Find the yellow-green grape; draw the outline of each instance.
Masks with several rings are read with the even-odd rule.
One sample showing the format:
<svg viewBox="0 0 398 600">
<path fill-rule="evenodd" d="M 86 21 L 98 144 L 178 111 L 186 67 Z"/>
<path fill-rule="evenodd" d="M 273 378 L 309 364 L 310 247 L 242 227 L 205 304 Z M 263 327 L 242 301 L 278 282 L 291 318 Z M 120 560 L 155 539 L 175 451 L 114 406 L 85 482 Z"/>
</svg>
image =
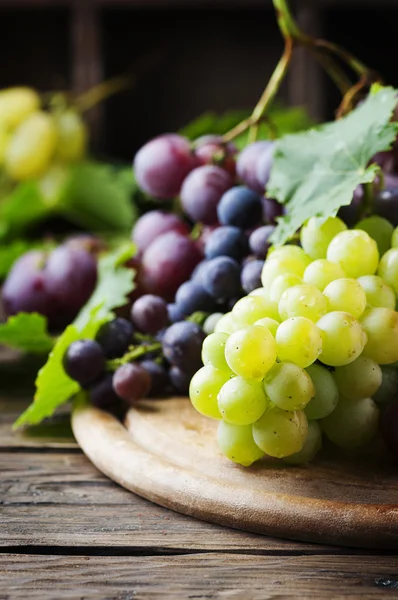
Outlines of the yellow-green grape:
<svg viewBox="0 0 398 600">
<path fill-rule="evenodd" d="M 343 311 L 333 311 L 323 316 L 317 323 L 318 328 L 323 332 L 323 343 L 322 352 L 319 357 L 320 361 L 329 366 L 342 366 L 348 364 L 356 359 L 362 352 L 367 341 L 367 336 L 361 323 L 350 314 Z"/>
<path fill-rule="evenodd" d="M 303 283 L 302 278 L 296 275 L 292 274 L 284 274 L 276 277 L 273 281 L 270 287 L 269 294 L 270 300 L 278 304 L 283 293 L 283 292 L 292 287 Z"/>
<path fill-rule="evenodd" d="M 73 109 L 68 109 L 56 116 L 56 122 L 58 133 L 57 158 L 62 161 L 69 162 L 73 162 L 83 158 L 86 152 L 88 135 L 86 126 L 80 114 Z"/>
<path fill-rule="evenodd" d="M 383 307 L 393 309 L 395 309 L 396 303 L 395 291 L 379 276 L 375 275 L 368 275 L 359 278 L 357 280 L 364 290 L 366 295 L 367 304 L 372 307 Z"/>
<path fill-rule="evenodd" d="M 221 317 L 217 322 L 214 329 L 214 332 L 219 333 L 225 333 L 229 335 L 234 332 L 237 328 L 232 316 L 232 312 L 228 312 Z"/>
<path fill-rule="evenodd" d="M 294 317 L 304 317 L 316 322 L 322 315 L 326 314 L 328 307 L 328 302 L 324 295 L 314 286 L 307 284 L 301 284 L 288 289 L 283 293 L 279 302 L 278 308 L 280 316 L 283 319 Z"/>
<path fill-rule="evenodd" d="M 380 367 L 375 361 L 368 357 L 361 355 L 356 360 L 349 364 L 335 369 L 334 374 L 334 378 L 338 387 L 340 394 L 347 398 L 354 400 L 373 396 L 379 388 L 382 382 L 382 372 Z"/>
<path fill-rule="evenodd" d="M 28 116 L 36 111 L 40 108 L 40 98 L 36 91 L 27 87 L 12 87 L 0 91 L 0 121 L 9 129 L 13 129 L 22 123 Z"/>
<path fill-rule="evenodd" d="M 317 217 L 312 217 L 303 226 L 300 233 L 300 239 L 301 245 L 306 253 L 313 259 L 321 259 L 326 257 L 328 247 L 333 238 L 339 233 L 346 230 L 347 227 L 343 221 L 337 217 L 330 217 L 325 220 Z"/>
<path fill-rule="evenodd" d="M 315 394 L 315 389 L 312 380 L 305 370 L 293 363 L 289 362 L 279 362 L 269 371 L 264 380 L 264 387 L 266 394 L 270 401 L 283 410 L 303 410 L 308 403 Z"/>
<path fill-rule="evenodd" d="M 232 310 L 232 317 L 235 323 L 240 327 L 253 324 L 258 320 L 264 317 L 268 317 L 272 318 L 279 317 L 278 311 L 276 303 L 273 303 L 265 297 L 258 295 L 249 295 L 239 300 L 234 306 Z"/>
<path fill-rule="evenodd" d="M 4 127 L 0 121 L 0 165 L 2 165 L 4 161 L 6 150 L 9 142 L 10 136 L 9 132 L 8 131 L 5 126 Z"/>
<path fill-rule="evenodd" d="M 191 381 L 189 391 L 189 396 L 193 406 L 197 411 L 205 416 L 217 419 L 221 419 L 221 415 L 219 411 L 217 397 L 222 387 L 231 376 L 229 372 L 218 370 L 208 364 L 195 373 Z"/>
<path fill-rule="evenodd" d="M 365 310 L 367 303 L 365 291 L 357 280 L 350 278 L 342 278 L 332 282 L 325 288 L 323 293 L 327 298 L 330 311 L 344 311 L 349 313 L 356 318 L 359 318 Z"/>
<path fill-rule="evenodd" d="M 66 183 L 70 174 L 66 168 L 61 165 L 55 164 L 50 167 L 38 181 L 38 185 L 43 198 L 47 205 L 49 206 L 58 204 L 61 196 L 65 188 Z"/>
<path fill-rule="evenodd" d="M 334 411 L 320 422 L 322 429 L 328 438 L 335 444 L 340 447 L 347 449 L 360 447 L 370 442 L 375 436 L 378 430 L 379 414 L 379 410 L 375 402 L 370 398 L 366 398 L 358 400 L 351 400 L 341 396 L 338 405 Z"/>
<path fill-rule="evenodd" d="M 278 327 L 280 323 L 274 319 L 267 317 L 263 317 L 265 318 L 260 319 L 254 323 L 254 324 L 258 326 L 265 327 L 270 331 L 274 338 L 276 336 L 276 332 Z"/>
<path fill-rule="evenodd" d="M 293 362 L 304 369 L 317 360 L 322 351 L 322 334 L 318 327 L 310 320 L 303 317 L 294 317 L 287 320 L 280 324 L 277 330 L 276 336 L 277 350 L 278 358 L 282 361 Z"/>
<path fill-rule="evenodd" d="M 218 426 L 217 435 L 217 441 L 219 449 L 225 457 L 234 462 L 243 466 L 247 467 L 264 456 L 264 452 L 255 444 L 253 437 L 252 429 L 251 425 L 241 426 L 235 425 L 221 421 Z"/>
<path fill-rule="evenodd" d="M 234 377 L 225 383 L 218 393 L 218 406 L 221 416 L 226 422 L 237 425 L 248 425 L 253 423 L 259 419 L 266 409 L 269 404 L 264 391 L 262 383 L 258 381 L 245 379 L 241 377 Z"/>
<path fill-rule="evenodd" d="M 220 313 L 213 313 L 208 316 L 205 321 L 203 325 L 203 331 L 208 335 L 215 332 L 215 328 L 219 320 L 224 316 L 223 313 L 219 312 Z"/>
<path fill-rule="evenodd" d="M 364 351 L 364 355 L 369 357 L 381 365 L 395 363 L 398 359 L 398 313 L 392 309 L 378 307 L 380 308 L 372 308 L 367 310 L 361 320 L 363 326 L 367 336 L 367 342 Z"/>
<path fill-rule="evenodd" d="M 305 283 L 316 286 L 322 292 L 326 286 L 333 281 L 345 277 L 345 273 L 341 266 L 326 259 L 318 259 L 311 263 L 306 269 L 304 273 L 303 279 Z"/>
<path fill-rule="evenodd" d="M 305 408 L 305 413 L 308 419 L 320 419 L 325 417 L 332 413 L 338 404 L 339 398 L 339 392 L 335 381 L 331 372 L 324 367 L 318 364 L 313 364 L 306 369 L 312 381 L 315 388 L 315 394 Z"/>
<path fill-rule="evenodd" d="M 253 424 L 253 437 L 256 444 L 268 455 L 278 458 L 282 458 L 298 452 L 303 448 L 308 432 L 308 423 L 304 412 L 300 411 L 286 411 L 272 405 L 257 422 Z"/>
<path fill-rule="evenodd" d="M 267 257 L 267 261 L 271 260 L 277 257 L 293 258 L 299 260 L 306 262 L 308 265 L 311 259 L 305 252 L 301 247 L 293 244 L 287 244 L 279 247 L 274 247 L 273 250 L 268 252 Z"/>
<path fill-rule="evenodd" d="M 374 239 L 377 244 L 380 256 L 386 252 L 391 246 L 391 241 L 394 228 L 392 224 L 386 219 L 377 215 L 374 215 L 363 219 L 356 224 L 355 228 L 366 231 L 372 239 Z"/>
<path fill-rule="evenodd" d="M 252 325 L 241 329 L 230 335 L 226 343 L 225 354 L 226 359 L 229 366 L 234 373 L 248 379 L 263 379 L 264 376 L 276 362 L 276 343 L 274 338 L 267 328 Z"/>
<path fill-rule="evenodd" d="M 308 421 L 308 433 L 302 449 L 298 452 L 284 458 L 283 461 L 288 464 L 293 465 L 299 465 L 308 463 L 313 461 L 316 456 L 322 448 L 322 431 L 319 425 L 316 421 Z"/>
<path fill-rule="evenodd" d="M 391 245 L 393 248 L 398 247 L 398 226 L 394 229 L 391 240 Z"/>
<path fill-rule="evenodd" d="M 390 248 L 381 258 L 378 270 L 378 275 L 389 285 L 394 289 L 396 296 L 398 296 L 398 248 Z"/>
<path fill-rule="evenodd" d="M 365 231 L 359 230 L 346 230 L 336 235 L 329 245 L 327 252 L 327 259 L 333 262 L 340 264 L 348 277 L 357 278 L 365 275 L 374 274 L 378 268 L 379 254 L 377 244 Z"/>
<path fill-rule="evenodd" d="M 10 177 L 18 181 L 38 177 L 43 174 L 48 167 L 51 159 L 55 151 L 57 139 L 57 132 L 53 118 L 48 114 L 44 112 L 36 112 L 28 116 L 15 131 L 11 138 L 6 151 L 5 160 L 5 168 Z"/>
<path fill-rule="evenodd" d="M 265 261 L 261 277 L 262 284 L 264 288 L 268 289 L 276 278 L 278 276 L 284 274 L 292 274 L 302 278 L 306 268 L 311 261 L 310 257 L 306 255 L 301 248 L 293 246 L 286 246 L 276 250 L 266 261 Z M 290 248 L 295 248 L 302 252 L 290 251 L 282 252 L 283 249 L 287 249 Z"/>
<path fill-rule="evenodd" d="M 225 345 L 229 335 L 218 331 L 207 336 L 204 341 L 202 347 L 202 361 L 204 365 L 210 365 L 217 369 L 218 369 L 230 372 L 230 371 L 225 358 Z"/>
</svg>

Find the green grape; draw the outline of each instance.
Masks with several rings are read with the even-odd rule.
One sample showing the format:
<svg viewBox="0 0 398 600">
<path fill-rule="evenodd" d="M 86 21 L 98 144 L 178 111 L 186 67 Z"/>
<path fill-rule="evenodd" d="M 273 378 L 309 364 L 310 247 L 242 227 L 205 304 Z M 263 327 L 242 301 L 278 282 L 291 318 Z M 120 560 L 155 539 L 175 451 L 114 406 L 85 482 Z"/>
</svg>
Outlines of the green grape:
<svg viewBox="0 0 398 600">
<path fill-rule="evenodd" d="M 310 401 L 305 408 L 305 413 L 308 419 L 314 420 L 324 418 L 334 411 L 338 403 L 339 397 L 338 389 L 331 372 L 324 367 L 318 364 L 313 364 L 306 369 L 312 381 L 315 388 L 315 395 Z"/>
<path fill-rule="evenodd" d="M 217 322 L 214 329 L 214 332 L 219 333 L 225 333 L 229 335 L 234 332 L 237 328 L 232 316 L 232 312 L 228 312 L 221 317 Z"/>
<path fill-rule="evenodd" d="M 210 365 L 214 368 L 230 372 L 230 371 L 225 358 L 225 346 L 228 338 L 228 334 L 217 332 L 218 333 L 213 333 L 207 336 L 204 341 L 202 347 L 202 361 L 204 365 Z"/>
<path fill-rule="evenodd" d="M 279 362 L 269 371 L 264 380 L 264 386 L 265 392 L 270 401 L 280 408 L 288 411 L 305 409 L 304 408 L 315 394 L 315 389 L 312 380 L 305 370 L 291 362 Z"/>
<path fill-rule="evenodd" d="M 355 227 L 355 229 L 365 230 L 369 235 L 377 244 L 380 256 L 386 252 L 391 246 L 391 241 L 394 229 L 392 224 L 386 219 L 376 215 L 360 220 Z"/>
<path fill-rule="evenodd" d="M 218 408 L 217 396 L 222 387 L 231 377 L 230 373 L 216 369 L 210 365 L 206 365 L 196 372 L 191 381 L 189 391 L 189 396 L 193 406 L 197 411 L 205 416 L 217 419 L 221 419 L 221 415 Z"/>
<path fill-rule="evenodd" d="M 224 313 L 213 313 L 208 316 L 205 321 L 203 325 L 203 329 L 207 336 L 208 334 L 214 333 L 216 325 L 224 315 L 222 314 Z"/>
<path fill-rule="evenodd" d="M 36 112 L 28 116 L 15 131 L 11 138 L 6 151 L 5 160 L 5 169 L 10 177 L 18 181 L 38 177 L 43 174 L 48 167 L 56 147 L 57 137 L 56 128 L 52 117 L 44 112 Z"/>
<path fill-rule="evenodd" d="M 264 456 L 264 452 L 255 444 L 253 437 L 252 429 L 251 425 L 241 426 L 231 424 L 221 421 L 218 426 L 217 435 L 217 442 L 220 450 L 225 457 L 234 462 L 243 466 L 247 467 Z"/>
<path fill-rule="evenodd" d="M 294 317 L 287 320 L 280 324 L 277 330 L 276 336 L 277 350 L 278 358 L 282 361 L 293 362 L 304 369 L 316 361 L 322 351 L 322 333 L 312 321 L 303 317 Z"/>
<path fill-rule="evenodd" d="M 322 292 L 326 286 L 333 281 L 345 277 L 344 271 L 340 265 L 327 260 L 328 259 L 318 259 L 311 263 L 306 269 L 304 273 L 303 279 L 305 283 L 316 286 Z"/>
<path fill-rule="evenodd" d="M 398 226 L 394 229 L 391 240 L 391 245 L 393 248 L 398 247 Z"/>
<path fill-rule="evenodd" d="M 376 393 L 373 396 L 373 400 L 379 405 L 385 405 L 391 403 L 397 399 L 398 384 L 398 369 L 389 365 L 389 366 L 381 366 L 382 374 L 382 381 L 380 386 Z"/>
<path fill-rule="evenodd" d="M 311 259 L 304 251 L 301 247 L 293 244 L 286 244 L 282 246 L 274 247 L 268 251 L 267 257 L 267 261 L 273 259 L 277 257 L 282 257 L 296 259 L 304 261 L 308 264 Z"/>
<path fill-rule="evenodd" d="M 323 292 L 327 299 L 330 311 L 344 311 L 349 313 L 356 318 L 359 318 L 365 310 L 367 303 L 365 291 L 360 284 L 355 279 L 343 278 L 334 281 L 327 285 Z"/>
<path fill-rule="evenodd" d="M 267 455 L 278 458 L 282 458 L 298 452 L 303 448 L 308 432 L 308 423 L 304 412 L 300 411 L 286 411 L 272 405 L 252 427 L 254 440 L 257 446 L 261 448 Z"/>
<path fill-rule="evenodd" d="M 235 323 L 241 327 L 254 324 L 258 320 L 264 317 L 279 318 L 277 304 L 272 302 L 265 297 L 258 294 L 253 294 L 242 298 L 235 304 L 232 310 L 232 317 Z"/>
<path fill-rule="evenodd" d="M 328 247 L 333 238 L 339 233 L 346 230 L 347 227 L 343 221 L 337 217 L 330 217 L 325 220 L 321 218 L 311 217 L 304 225 L 301 229 L 300 236 L 301 245 L 306 253 L 313 259 L 322 259 L 326 257 Z"/>
<path fill-rule="evenodd" d="M 8 131 L 5 126 L 4 127 L 0 121 L 0 165 L 2 165 L 4 161 L 5 156 L 10 137 L 10 135 Z"/>
<path fill-rule="evenodd" d="M 269 294 L 270 300 L 278 304 L 284 291 L 292 287 L 303 283 L 302 279 L 296 275 L 292 274 L 284 274 L 276 277 L 273 281 L 270 287 Z"/>
<path fill-rule="evenodd" d="M 263 317 L 265 318 L 260 319 L 254 323 L 254 324 L 258 326 L 265 327 L 270 331 L 274 338 L 276 336 L 276 332 L 278 327 L 280 323 L 274 319 L 267 317 Z"/>
<path fill-rule="evenodd" d="M 308 421 L 308 433 L 302 449 L 298 452 L 284 458 L 283 461 L 288 464 L 295 465 L 300 465 L 312 462 L 322 447 L 322 431 L 319 425 L 316 421 Z"/>
<path fill-rule="evenodd" d="M 338 405 L 334 411 L 320 422 L 322 429 L 326 435 L 332 442 L 338 446 L 346 449 L 359 447 L 364 445 L 371 441 L 375 436 L 378 430 L 379 414 L 379 410 L 375 402 L 370 398 L 366 398 L 358 400 L 351 400 L 341 396 Z"/>
<path fill-rule="evenodd" d="M 362 352 L 365 346 L 367 339 L 364 329 L 359 321 L 354 318 L 351 314 L 341 311 L 333 311 L 323 316 L 317 323 L 318 328 L 323 332 L 323 345 L 322 352 L 319 357 L 320 361 L 329 366 L 342 366 L 348 364 L 356 359 Z"/>
<path fill-rule="evenodd" d="M 27 87 L 11 87 L 0 91 L 0 120 L 10 131 L 19 125 L 31 114 L 37 111 L 40 107 L 40 98 L 36 91 Z"/>
<path fill-rule="evenodd" d="M 376 361 L 379 365 L 393 363 L 398 360 L 398 313 L 390 308 L 372 308 L 367 310 L 361 320 L 363 326 L 367 336 L 367 343 L 364 349 L 364 355 L 369 357 Z"/>
<path fill-rule="evenodd" d="M 377 270 L 379 258 L 379 254 L 376 242 L 364 231 L 360 230 L 347 230 L 336 235 L 329 245 L 327 252 L 327 259 L 333 262 L 340 264 L 348 277 L 357 278 L 366 275 L 374 274 Z"/>
<path fill-rule="evenodd" d="M 277 250 L 265 261 L 261 277 L 263 287 L 268 290 L 277 276 L 284 274 L 291 274 L 301 278 L 303 275 L 306 268 L 311 261 L 310 257 L 307 256 L 301 248 L 294 246 L 284 246 Z M 289 248 L 294 248 L 302 252 L 287 250 Z M 282 252 L 283 248 L 287 251 Z"/>
<path fill-rule="evenodd" d="M 56 122 L 58 134 L 57 154 L 57 158 L 62 161 L 69 162 L 73 162 L 83 158 L 86 152 L 88 134 L 86 126 L 80 114 L 72 109 L 68 109 L 63 112 L 56 115 Z"/>
<path fill-rule="evenodd" d="M 327 299 L 316 287 L 308 284 L 301 284 L 288 289 L 284 291 L 279 302 L 278 308 L 280 316 L 283 319 L 294 317 L 304 317 L 316 322 L 322 315 L 326 314 L 328 307 Z"/>
<path fill-rule="evenodd" d="M 383 307 L 393 309 L 395 309 L 396 303 L 396 299 L 394 291 L 380 276 L 374 275 L 368 275 L 361 277 L 357 280 L 364 290 L 366 295 L 367 304 L 372 307 Z"/>
<path fill-rule="evenodd" d="M 219 392 L 218 397 L 218 407 L 224 421 L 237 425 L 248 425 L 253 423 L 259 419 L 269 405 L 261 382 L 254 380 L 249 380 L 239 376 L 231 379 L 225 383 Z"/>
<path fill-rule="evenodd" d="M 398 248 L 390 248 L 381 258 L 378 270 L 378 275 L 390 286 L 394 289 L 396 296 L 398 296 Z"/>
<path fill-rule="evenodd" d="M 228 365 L 234 373 L 248 379 L 262 379 L 274 364 L 276 360 L 276 343 L 274 338 L 267 328 L 252 325 L 241 329 L 230 335 L 227 341 L 225 351 L 225 355 Z"/>
<path fill-rule="evenodd" d="M 371 397 L 376 393 L 380 386 L 382 381 L 382 372 L 380 366 L 373 360 L 365 356 L 361 355 L 356 360 L 349 364 L 335 369 L 334 376 L 337 386 L 341 395 L 353 400 L 362 398 Z"/>
<path fill-rule="evenodd" d="M 66 168 L 60 165 L 55 164 L 50 166 L 43 176 L 41 176 L 37 183 L 43 198 L 48 206 L 54 206 L 58 204 L 65 189 L 65 186 L 70 174 Z"/>
</svg>

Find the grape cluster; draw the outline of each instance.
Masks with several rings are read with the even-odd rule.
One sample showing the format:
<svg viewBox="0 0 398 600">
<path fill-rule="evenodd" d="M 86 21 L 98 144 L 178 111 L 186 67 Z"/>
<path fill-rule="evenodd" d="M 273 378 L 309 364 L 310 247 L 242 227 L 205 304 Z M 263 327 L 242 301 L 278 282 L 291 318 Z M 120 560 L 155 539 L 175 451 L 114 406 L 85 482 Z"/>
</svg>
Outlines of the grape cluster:
<svg viewBox="0 0 398 600">
<path fill-rule="evenodd" d="M 371 441 L 379 429 L 387 446 L 398 457 L 398 404 L 396 399 L 398 348 L 398 314 L 395 310 L 398 293 L 398 230 L 382 217 L 374 216 L 349 229 L 337 216 L 323 221 L 312 217 L 300 231 L 300 245 L 287 245 L 269 249 L 261 274 L 262 286 L 237 301 L 231 310 L 219 319 L 212 333 L 205 339 L 202 349 L 203 366 L 193 377 L 190 386 L 190 398 L 193 405 L 203 415 L 219 420 L 217 439 L 221 452 L 231 460 L 246 466 L 267 455 L 295 464 L 311 461 L 321 448 L 323 435 L 342 448 L 357 448 Z"/>
</svg>

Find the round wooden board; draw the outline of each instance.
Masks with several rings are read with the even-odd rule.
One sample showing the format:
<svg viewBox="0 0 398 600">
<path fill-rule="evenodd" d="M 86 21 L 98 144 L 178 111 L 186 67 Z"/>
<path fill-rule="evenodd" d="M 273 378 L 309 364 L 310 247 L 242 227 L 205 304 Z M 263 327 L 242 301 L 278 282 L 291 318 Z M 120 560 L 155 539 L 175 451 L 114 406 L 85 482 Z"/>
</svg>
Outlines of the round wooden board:
<svg viewBox="0 0 398 600">
<path fill-rule="evenodd" d="M 74 434 L 80 446 L 97 468 L 124 487 L 160 505 L 203 520 L 252 532 L 304 541 L 381 549 L 398 549 L 398 470 L 376 445 L 367 455 L 349 457 L 323 451 L 313 464 L 298 467 L 284 466 L 271 459 L 262 461 L 249 468 L 238 467 L 219 454 L 215 441 L 216 423 L 199 415 L 186 399 L 177 398 L 142 402 L 128 413 L 125 427 L 112 416 L 92 407 L 81 406 L 74 411 L 72 422 Z"/>
</svg>

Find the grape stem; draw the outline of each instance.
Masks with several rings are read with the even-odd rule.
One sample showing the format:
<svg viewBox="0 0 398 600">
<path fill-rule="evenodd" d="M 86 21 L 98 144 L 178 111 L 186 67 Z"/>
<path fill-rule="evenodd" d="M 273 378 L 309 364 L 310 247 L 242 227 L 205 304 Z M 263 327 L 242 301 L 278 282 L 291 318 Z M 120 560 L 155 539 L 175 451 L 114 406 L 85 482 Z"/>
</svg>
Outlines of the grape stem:
<svg viewBox="0 0 398 600">
<path fill-rule="evenodd" d="M 142 345 L 138 346 L 130 346 L 128 351 L 123 357 L 114 359 L 107 361 L 107 368 L 112 371 L 116 370 L 120 366 L 133 361 L 148 353 L 157 351 L 161 350 L 162 346 L 160 342 L 158 342 L 145 346 Z"/>
</svg>

